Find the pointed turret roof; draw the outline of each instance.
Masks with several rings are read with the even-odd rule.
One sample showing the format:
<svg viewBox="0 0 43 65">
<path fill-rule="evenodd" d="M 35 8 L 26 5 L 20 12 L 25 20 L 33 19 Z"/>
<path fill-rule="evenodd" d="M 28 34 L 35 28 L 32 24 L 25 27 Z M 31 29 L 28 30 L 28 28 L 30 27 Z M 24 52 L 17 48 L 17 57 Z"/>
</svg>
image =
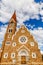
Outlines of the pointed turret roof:
<svg viewBox="0 0 43 65">
<path fill-rule="evenodd" d="M 16 18 L 16 11 L 15 11 L 11 18 L 12 20 L 12 18 L 16 21 L 17 21 Z"/>
</svg>

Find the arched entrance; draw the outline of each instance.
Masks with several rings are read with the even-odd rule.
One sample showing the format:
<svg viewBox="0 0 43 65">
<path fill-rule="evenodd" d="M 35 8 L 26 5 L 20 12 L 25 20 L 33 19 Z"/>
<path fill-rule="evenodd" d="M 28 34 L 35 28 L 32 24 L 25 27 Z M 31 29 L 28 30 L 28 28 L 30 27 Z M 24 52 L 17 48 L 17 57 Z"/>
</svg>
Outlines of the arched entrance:
<svg viewBox="0 0 43 65">
<path fill-rule="evenodd" d="M 18 60 L 19 60 L 21 64 L 27 64 L 28 59 L 29 55 L 27 50 L 23 49 L 19 51 L 18 56 L 19 56 Z"/>
</svg>

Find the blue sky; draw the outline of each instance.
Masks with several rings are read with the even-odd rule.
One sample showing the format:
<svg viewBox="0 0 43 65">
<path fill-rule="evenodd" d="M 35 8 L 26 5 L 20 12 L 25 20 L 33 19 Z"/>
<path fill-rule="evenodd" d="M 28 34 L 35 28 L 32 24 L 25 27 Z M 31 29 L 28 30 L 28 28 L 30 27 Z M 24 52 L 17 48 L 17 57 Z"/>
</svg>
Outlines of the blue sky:
<svg viewBox="0 0 43 65">
<path fill-rule="evenodd" d="M 37 20 L 36 19 L 30 19 L 28 23 L 28 20 L 24 22 L 25 25 L 27 25 L 28 28 L 31 28 L 31 27 L 28 27 L 29 24 L 32 26 L 33 26 L 33 30 L 34 28 L 38 28 L 39 27 L 43 28 L 43 23 L 41 19 Z M 36 21 L 38 21 L 36 22 Z M 33 25 L 34 25 L 34 26 Z"/>
<path fill-rule="evenodd" d="M 1 4 L 0 11 L 0 48 L 2 43 L 2 42 L 4 38 L 4 34 L 5 34 L 8 23 L 10 19 L 13 14 L 13 13 L 16 9 L 17 21 L 17 26 L 19 26 L 23 24 L 28 28 L 37 41 L 41 51 L 43 52 L 43 0 L 18 0 L 20 1 L 16 0 L 0 0 L 0 6 Z M 25 5 L 24 3 L 25 1 Z M 39 33 L 39 31 L 40 31 L 40 32 Z"/>
<path fill-rule="evenodd" d="M 43 2 L 43 0 L 35 0 L 36 3 Z"/>
</svg>

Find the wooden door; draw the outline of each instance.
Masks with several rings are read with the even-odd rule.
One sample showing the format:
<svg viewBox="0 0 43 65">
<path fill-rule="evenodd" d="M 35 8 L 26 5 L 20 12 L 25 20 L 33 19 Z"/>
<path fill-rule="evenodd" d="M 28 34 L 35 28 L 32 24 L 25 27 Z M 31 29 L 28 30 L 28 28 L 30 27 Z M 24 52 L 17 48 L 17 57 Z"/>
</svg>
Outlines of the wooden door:
<svg viewBox="0 0 43 65">
<path fill-rule="evenodd" d="M 26 56 L 21 56 L 21 64 L 26 64 Z"/>
</svg>

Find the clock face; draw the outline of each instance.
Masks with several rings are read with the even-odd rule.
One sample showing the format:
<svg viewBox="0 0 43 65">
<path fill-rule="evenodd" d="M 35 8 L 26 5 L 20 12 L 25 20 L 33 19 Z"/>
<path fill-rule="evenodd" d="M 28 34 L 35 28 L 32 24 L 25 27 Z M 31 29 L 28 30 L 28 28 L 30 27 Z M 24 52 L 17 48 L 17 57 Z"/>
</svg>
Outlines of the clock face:
<svg viewBox="0 0 43 65">
<path fill-rule="evenodd" d="M 29 39 L 25 36 L 20 36 L 19 38 L 19 42 L 22 44 L 26 44 L 28 40 Z"/>
</svg>

